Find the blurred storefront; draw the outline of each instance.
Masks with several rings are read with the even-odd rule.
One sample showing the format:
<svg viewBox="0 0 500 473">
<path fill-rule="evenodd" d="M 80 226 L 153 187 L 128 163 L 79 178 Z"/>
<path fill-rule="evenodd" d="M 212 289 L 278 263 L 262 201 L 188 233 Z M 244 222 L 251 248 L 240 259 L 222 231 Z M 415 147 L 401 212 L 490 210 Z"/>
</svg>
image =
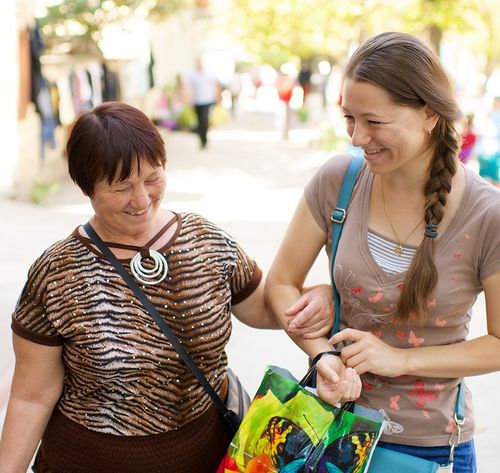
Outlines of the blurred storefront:
<svg viewBox="0 0 500 473">
<path fill-rule="evenodd" d="M 3 142 L 2 164 L 0 174 L 0 193 L 5 194 L 10 192 L 15 178 L 18 152 L 18 130 L 17 130 L 19 75 L 20 60 L 17 46 L 20 45 L 20 33 L 25 25 L 26 21 L 16 10 L 16 0 L 5 0 L 2 4 L 2 15 L 0 15 L 0 35 L 3 48 L 0 56 L 1 66 L 3 70 L 0 92 L 0 101 L 2 108 L 2 113 L 0 114 Z"/>
<path fill-rule="evenodd" d="M 170 93 L 181 90 L 183 79 L 193 67 L 196 57 L 202 54 L 221 81 L 229 81 L 234 69 L 234 55 L 228 45 L 223 24 L 226 0 L 196 2 L 193 6 L 182 8 L 162 21 L 152 21 L 140 11 L 135 11 L 127 19 L 108 23 L 101 29 L 99 41 L 91 41 L 73 24 L 73 30 L 57 31 L 60 40 L 46 47 L 35 16 L 40 16 L 41 8 L 62 3 L 57 0 L 5 0 L 1 17 L 3 44 L 18 45 L 2 49 L 2 67 L 11 73 L 3 75 L 2 99 L 3 111 L 2 117 L 7 146 L 0 178 L 0 193 L 24 200 L 42 200 L 43 194 L 56 189 L 58 180 L 65 174 L 64 147 L 68 128 L 78 113 L 108 100 L 121 100 L 143 109 L 153 120 L 167 116 L 174 106 Z M 178 107 L 186 107 L 180 96 Z"/>
</svg>

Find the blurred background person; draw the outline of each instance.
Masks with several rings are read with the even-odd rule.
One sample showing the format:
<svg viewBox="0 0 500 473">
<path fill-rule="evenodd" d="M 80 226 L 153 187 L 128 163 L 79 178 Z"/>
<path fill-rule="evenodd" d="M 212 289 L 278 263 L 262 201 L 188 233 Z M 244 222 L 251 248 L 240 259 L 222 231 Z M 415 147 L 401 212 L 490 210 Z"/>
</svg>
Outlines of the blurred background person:
<svg viewBox="0 0 500 473">
<path fill-rule="evenodd" d="M 241 74 L 237 66 L 228 84 L 228 89 L 230 93 L 231 97 L 231 116 L 233 119 L 237 117 L 238 113 L 238 108 L 239 98 L 241 93 L 242 87 L 242 79 Z"/>
<path fill-rule="evenodd" d="M 209 126 L 210 113 L 211 109 L 217 102 L 219 93 L 219 85 L 217 80 L 213 75 L 206 71 L 202 59 L 199 55 L 195 61 L 195 69 L 187 76 L 186 84 L 188 87 L 188 95 L 196 113 L 197 119 L 197 126 L 196 131 L 199 137 L 201 149 L 207 148 L 207 134 Z"/>
<path fill-rule="evenodd" d="M 478 153 L 479 173 L 485 180 L 500 188 L 500 96 L 495 96 L 493 99 L 492 107 L 482 127 L 480 139 L 478 145 Z"/>
<path fill-rule="evenodd" d="M 464 128 L 461 133 L 462 139 L 462 143 L 459 155 L 459 159 L 463 164 L 467 164 L 471 159 L 474 155 L 474 150 L 477 140 L 477 136 L 474 130 L 474 115 L 471 113 L 465 116 L 464 121 Z"/>
<path fill-rule="evenodd" d="M 283 139 L 287 140 L 289 135 L 292 111 L 290 103 L 292 99 L 293 91 L 296 84 L 296 81 L 291 72 L 291 68 L 287 64 L 282 66 L 276 80 L 276 87 L 280 101 L 284 104 L 284 117 L 282 129 L 282 135 Z"/>
</svg>

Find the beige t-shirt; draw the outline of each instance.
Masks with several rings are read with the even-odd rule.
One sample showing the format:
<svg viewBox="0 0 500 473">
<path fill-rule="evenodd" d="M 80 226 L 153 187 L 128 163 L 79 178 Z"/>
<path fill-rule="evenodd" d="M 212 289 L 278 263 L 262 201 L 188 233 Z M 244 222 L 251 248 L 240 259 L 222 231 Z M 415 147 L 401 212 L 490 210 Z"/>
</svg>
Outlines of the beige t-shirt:
<svg viewBox="0 0 500 473">
<path fill-rule="evenodd" d="M 390 323 L 406 273 L 388 275 L 375 263 L 367 242 L 369 198 L 374 175 L 364 166 L 357 181 L 349 207 L 334 267 L 335 282 L 341 298 L 341 329 L 348 327 L 371 332 L 393 347 L 403 348 L 458 343 L 467 337 L 472 305 L 483 288 L 481 281 L 500 270 L 500 192 L 466 167 L 466 187 L 459 209 L 448 226 L 435 242 L 434 261 L 439 273 L 437 285 L 428 301 L 427 319 L 420 325 L 394 325 Z M 447 445 L 453 425 L 453 416 L 459 379 L 406 376 L 392 378 L 369 374 L 362 376 L 362 393 L 358 403 L 377 409 L 383 409 L 392 420 L 403 427 L 403 432 L 382 436 L 385 441 L 412 445 L 429 446 Z M 350 156 L 334 156 L 318 170 L 306 187 L 305 196 L 308 206 L 318 224 L 328 235 L 327 254 L 331 254 L 330 212 L 336 205 L 338 193 Z M 461 442 L 473 438 L 474 424 L 470 392 L 466 389 L 466 422 L 462 429 Z"/>
</svg>

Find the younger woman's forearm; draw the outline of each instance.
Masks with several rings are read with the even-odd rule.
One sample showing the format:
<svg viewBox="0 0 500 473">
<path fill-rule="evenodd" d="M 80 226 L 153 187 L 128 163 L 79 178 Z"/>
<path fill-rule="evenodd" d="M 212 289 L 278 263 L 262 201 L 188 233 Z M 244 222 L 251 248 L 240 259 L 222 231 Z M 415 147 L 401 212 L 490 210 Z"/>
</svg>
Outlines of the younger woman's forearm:
<svg viewBox="0 0 500 473">
<path fill-rule="evenodd" d="M 301 295 L 300 289 L 290 285 L 271 285 L 272 292 L 267 290 L 266 295 L 267 302 L 272 310 L 276 319 L 294 342 L 300 348 L 312 358 L 321 352 L 331 350 L 332 346 L 328 343 L 328 339 L 325 337 L 307 340 L 300 336 L 295 336 L 289 333 L 287 329 L 287 318 L 285 314 L 286 309 L 292 305 Z"/>
<path fill-rule="evenodd" d="M 481 337 L 455 344 L 439 346 L 422 347 L 403 350 L 402 356 L 406 374 L 417 376 L 450 378 L 479 375 L 500 370 L 500 340 L 492 335 L 486 335 Z"/>
</svg>

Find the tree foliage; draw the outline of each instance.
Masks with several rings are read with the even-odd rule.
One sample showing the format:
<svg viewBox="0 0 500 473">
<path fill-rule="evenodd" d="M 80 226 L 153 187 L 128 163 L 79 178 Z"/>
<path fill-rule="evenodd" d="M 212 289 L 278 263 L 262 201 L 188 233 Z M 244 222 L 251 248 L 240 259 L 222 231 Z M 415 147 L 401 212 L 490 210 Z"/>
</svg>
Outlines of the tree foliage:
<svg viewBox="0 0 500 473">
<path fill-rule="evenodd" d="M 249 51 L 265 62 L 276 65 L 291 59 L 303 59 L 316 55 L 325 55 L 336 58 L 344 56 L 351 46 L 359 43 L 368 37 L 381 31 L 396 30 L 410 32 L 424 36 L 438 52 L 443 34 L 452 32 L 465 33 L 475 30 L 480 33 L 482 28 L 487 28 L 491 38 L 490 45 L 496 52 L 495 37 L 497 21 L 492 19 L 500 15 L 492 7 L 498 0 L 328 0 L 289 0 L 285 2 L 277 2 L 273 0 L 232 0 L 232 30 L 238 40 L 242 41 Z M 494 57 L 498 53 L 490 52 Z"/>
<path fill-rule="evenodd" d="M 447 32 L 463 33 L 469 31 L 474 23 L 473 19 L 475 15 L 474 8 L 474 0 L 418 0 L 412 2 L 404 12 L 402 17 L 403 23 L 407 25 L 408 31 L 417 33 L 426 34 L 429 42 L 436 52 L 439 52 L 443 36 Z"/>
<path fill-rule="evenodd" d="M 92 41 L 98 41 L 103 27 L 108 24 L 123 22 L 132 18 L 147 18 L 153 20 L 160 20 L 193 3 L 191 0 L 170 0 L 166 1 L 160 0 L 64 0 L 58 5 L 51 6 L 46 9 L 46 14 L 38 19 L 44 38 L 49 47 L 53 44 L 78 34 L 83 40 Z"/>
<path fill-rule="evenodd" d="M 477 35 L 473 35 L 470 42 L 472 50 L 479 51 L 485 60 L 484 67 L 484 72 L 486 79 L 490 77 L 493 72 L 500 64 L 500 10 L 498 0 L 475 0 L 475 15 Z"/>
<path fill-rule="evenodd" d="M 422 36 L 438 51 L 444 35 L 458 34 L 471 39 L 467 43 L 475 54 L 484 57 L 483 72 L 487 78 L 500 63 L 500 11 L 497 0 L 288 0 L 284 1 L 268 0 L 230 0 L 227 4 L 229 18 L 227 32 L 255 58 L 255 62 L 267 63 L 277 67 L 288 61 L 298 62 L 318 57 L 328 58 L 332 62 L 344 60 L 352 49 L 369 36 L 382 31 L 393 30 L 406 31 Z M 76 35 L 88 41 L 99 41 L 103 26 L 110 23 L 122 23 L 131 18 L 146 18 L 152 20 L 160 20 L 187 7 L 205 8 L 211 3 L 206 0 L 63 0 L 60 5 L 49 7 L 45 16 L 39 20 L 47 46 Z"/>
<path fill-rule="evenodd" d="M 341 14 L 338 10 L 338 2 L 315 0 L 291 0 L 284 2 L 279 2 L 260 0 L 249 2 L 245 0 L 233 0 L 230 23 L 232 32 L 238 41 L 242 42 L 250 53 L 264 62 L 277 66 L 291 59 L 303 59 L 320 54 L 325 54 L 329 56 L 344 52 L 345 45 L 343 39 L 339 41 L 338 32 L 341 26 L 340 22 Z"/>
</svg>

